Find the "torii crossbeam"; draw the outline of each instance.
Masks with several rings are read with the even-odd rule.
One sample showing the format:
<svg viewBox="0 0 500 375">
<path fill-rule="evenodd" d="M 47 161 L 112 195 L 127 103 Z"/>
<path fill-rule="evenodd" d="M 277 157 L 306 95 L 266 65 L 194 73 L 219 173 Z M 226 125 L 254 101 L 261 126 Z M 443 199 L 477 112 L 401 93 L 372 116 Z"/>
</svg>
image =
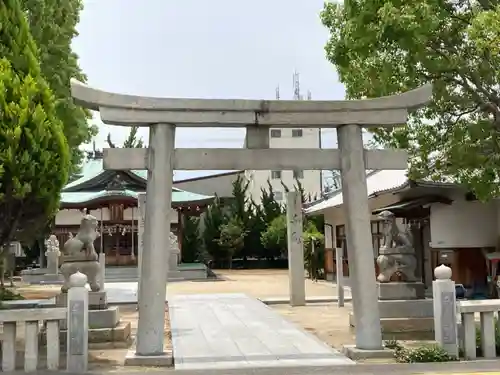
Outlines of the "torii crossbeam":
<svg viewBox="0 0 500 375">
<path fill-rule="evenodd" d="M 373 99 L 346 101 L 225 100 L 215 99 L 182 99 L 156 98 L 116 94 L 94 89 L 76 81 L 72 81 L 72 94 L 76 102 L 91 110 L 99 111 L 103 122 L 107 124 L 127 126 L 144 126 L 150 129 L 148 149 L 104 149 L 104 168 L 115 170 L 148 169 L 145 234 L 145 249 L 142 258 L 141 282 L 148 287 L 142 288 L 138 301 L 140 310 L 137 338 L 137 356 L 151 356 L 163 354 L 164 299 L 167 281 L 166 266 L 168 262 L 169 225 L 173 170 L 234 170 L 339 169 L 341 173 L 344 199 L 347 216 L 347 233 L 353 301 L 356 323 L 356 346 L 360 349 L 380 349 L 382 344 L 370 225 L 370 215 L 367 198 L 366 169 L 405 169 L 407 165 L 407 153 L 400 150 L 367 150 L 363 148 L 362 127 L 395 127 L 406 123 L 409 111 L 425 106 L 431 99 L 433 86 L 429 85 L 398 95 Z M 175 149 L 175 127 L 246 127 L 246 149 Z M 337 128 L 339 148 L 334 150 L 316 149 L 269 149 L 269 128 Z"/>
</svg>

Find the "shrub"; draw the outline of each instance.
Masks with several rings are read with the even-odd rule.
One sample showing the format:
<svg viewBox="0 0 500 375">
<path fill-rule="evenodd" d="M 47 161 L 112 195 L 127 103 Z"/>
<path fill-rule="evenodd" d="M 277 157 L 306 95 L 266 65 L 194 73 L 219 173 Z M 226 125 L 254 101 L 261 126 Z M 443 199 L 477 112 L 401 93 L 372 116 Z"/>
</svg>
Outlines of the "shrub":
<svg viewBox="0 0 500 375">
<path fill-rule="evenodd" d="M 325 258 L 324 241 L 324 235 L 318 231 L 318 230 L 312 221 L 307 221 L 303 233 L 304 255 L 304 264 L 309 278 L 313 280 L 324 279 L 324 262 Z"/>
<path fill-rule="evenodd" d="M 428 345 L 416 348 L 404 348 L 398 344 L 397 344 L 395 352 L 395 358 L 398 363 L 420 363 L 439 362 L 443 362 L 456 361 L 457 358 L 448 354 L 443 348 L 438 345 Z"/>
<path fill-rule="evenodd" d="M 0 288 L 0 301 L 7 301 L 20 300 L 24 300 L 24 297 L 19 294 L 12 291 L 6 288 Z"/>
</svg>

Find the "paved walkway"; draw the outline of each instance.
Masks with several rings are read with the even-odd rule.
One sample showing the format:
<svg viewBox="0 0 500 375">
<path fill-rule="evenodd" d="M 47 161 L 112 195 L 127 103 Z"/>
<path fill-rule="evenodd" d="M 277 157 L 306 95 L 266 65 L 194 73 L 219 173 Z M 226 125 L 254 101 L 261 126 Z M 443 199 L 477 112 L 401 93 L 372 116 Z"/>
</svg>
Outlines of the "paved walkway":
<svg viewBox="0 0 500 375">
<path fill-rule="evenodd" d="M 169 309 L 171 321 L 175 370 L 248 368 L 294 366 L 317 366 L 350 365 L 354 363 L 334 349 L 319 341 L 316 337 L 297 328 L 261 302 L 242 294 L 210 294 L 206 295 L 178 295 L 169 298 Z"/>
</svg>

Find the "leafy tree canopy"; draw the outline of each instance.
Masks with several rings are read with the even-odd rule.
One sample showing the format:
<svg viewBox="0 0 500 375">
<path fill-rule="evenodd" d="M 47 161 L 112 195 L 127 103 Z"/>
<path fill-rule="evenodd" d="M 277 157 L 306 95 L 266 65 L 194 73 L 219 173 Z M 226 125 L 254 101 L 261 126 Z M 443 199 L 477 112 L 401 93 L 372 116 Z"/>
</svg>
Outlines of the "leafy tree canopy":
<svg viewBox="0 0 500 375">
<path fill-rule="evenodd" d="M 286 215 L 282 214 L 271 221 L 266 230 L 266 231 L 261 234 L 261 242 L 264 247 L 272 257 L 278 257 L 286 252 L 287 246 L 287 228 Z"/>
<path fill-rule="evenodd" d="M 330 30 L 330 38 L 326 48 L 327 57 L 337 68 L 340 79 L 345 85 L 348 98 L 377 97 L 406 91 L 430 82 L 435 84 L 432 104 L 413 113 L 406 127 L 392 131 L 377 131 L 376 139 L 384 144 L 408 149 L 411 157 L 410 176 L 414 178 L 427 177 L 437 180 L 447 179 L 465 184 L 482 200 L 500 194 L 499 173 L 500 144 L 499 140 L 500 124 L 500 9 L 498 0 L 426 0 L 406 2 L 395 0 L 346 0 L 341 4 L 327 2 L 321 15 L 322 22 Z"/>
<path fill-rule="evenodd" d="M 14 238 L 23 239 L 23 233 L 33 233 L 33 227 L 43 226 L 58 208 L 60 192 L 67 180 L 70 164 L 69 149 L 63 133 L 63 126 L 58 118 L 54 104 L 55 100 L 46 82 L 42 76 L 37 56 L 37 50 L 18 0 L 5 0 L 0 3 L 0 79 L 0 247 Z"/>
<path fill-rule="evenodd" d="M 31 33 L 39 51 L 38 58 L 42 73 L 56 99 L 55 105 L 57 118 L 62 121 L 64 134 L 70 147 L 72 164 L 72 171 L 77 169 L 83 157 L 83 151 L 79 150 L 80 145 L 90 142 L 91 138 L 97 134 L 97 127 L 89 123 L 91 116 L 90 112 L 74 104 L 71 96 L 70 85 L 70 79 L 75 78 L 83 82 L 87 81 L 86 77 L 82 72 L 78 64 L 78 57 L 72 50 L 71 45 L 73 38 L 78 35 L 76 28 L 83 5 L 81 0 L 18 0 L 25 12 Z"/>
</svg>

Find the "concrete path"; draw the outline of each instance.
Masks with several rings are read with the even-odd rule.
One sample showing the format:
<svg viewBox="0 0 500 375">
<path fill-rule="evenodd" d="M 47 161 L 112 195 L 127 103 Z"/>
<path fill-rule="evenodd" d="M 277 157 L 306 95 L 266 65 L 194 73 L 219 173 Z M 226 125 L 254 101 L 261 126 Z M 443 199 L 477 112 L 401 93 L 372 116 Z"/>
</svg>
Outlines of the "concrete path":
<svg viewBox="0 0 500 375">
<path fill-rule="evenodd" d="M 354 365 L 352 361 L 319 340 L 314 336 L 301 330 L 287 321 L 260 301 L 241 294 L 209 294 L 205 295 L 178 295 L 169 298 L 169 309 L 171 321 L 175 370 L 214 369 L 313 366 Z"/>
</svg>

